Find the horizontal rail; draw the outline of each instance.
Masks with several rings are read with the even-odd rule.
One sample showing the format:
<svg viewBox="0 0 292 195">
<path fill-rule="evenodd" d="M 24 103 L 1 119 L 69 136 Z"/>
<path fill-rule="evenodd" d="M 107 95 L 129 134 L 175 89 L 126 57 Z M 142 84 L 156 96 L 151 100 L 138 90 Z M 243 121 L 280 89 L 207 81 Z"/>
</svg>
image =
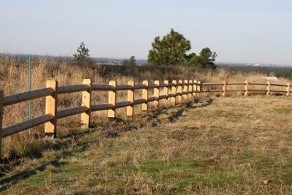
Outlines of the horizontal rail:
<svg viewBox="0 0 292 195">
<path fill-rule="evenodd" d="M 81 107 L 77 107 L 64 110 L 60 111 L 58 111 L 57 116 L 58 119 L 74 115 L 86 112 L 89 108 L 85 106 L 79 106 Z"/>
<path fill-rule="evenodd" d="M 178 95 L 174 94 L 170 94 L 169 93 L 168 98 L 176 97 Z"/>
<path fill-rule="evenodd" d="M 117 89 L 113 86 L 106 84 L 93 84 L 92 86 L 92 90 L 95 91 L 107 91 L 113 90 Z"/>
<path fill-rule="evenodd" d="M 160 99 L 164 99 L 168 98 L 168 95 L 160 95 L 159 97 L 159 101 Z"/>
<path fill-rule="evenodd" d="M 116 90 L 132 90 L 135 88 L 133 86 L 129 85 L 117 85 Z"/>
<path fill-rule="evenodd" d="M 149 101 L 145 99 L 136 99 L 138 100 L 134 100 L 133 104 L 135 105 L 139 104 L 146 103 Z"/>
<path fill-rule="evenodd" d="M 246 90 L 242 89 L 230 89 L 226 90 L 226 92 L 244 92 Z"/>
<path fill-rule="evenodd" d="M 275 93 L 287 93 L 287 91 L 277 90 L 270 90 L 270 92 Z"/>
<path fill-rule="evenodd" d="M 115 109 L 116 108 L 120 108 L 128 106 L 133 105 L 133 103 L 129 101 L 123 101 L 125 102 L 120 102 L 116 103 Z"/>
<path fill-rule="evenodd" d="M 250 85 L 258 85 L 267 86 L 269 84 L 267 83 L 262 83 L 252 82 L 247 83 Z"/>
<path fill-rule="evenodd" d="M 252 92 L 266 92 L 268 90 L 262 89 L 250 89 L 247 91 Z"/>
<path fill-rule="evenodd" d="M 205 90 L 202 92 L 209 92 L 213 93 L 218 92 L 224 92 L 221 90 Z M 229 91 L 229 90 L 228 89 L 228 91 Z"/>
<path fill-rule="evenodd" d="M 146 89 L 149 87 L 146 85 L 142 84 L 138 84 L 134 86 L 134 89 Z"/>
<path fill-rule="evenodd" d="M 89 89 L 90 87 L 88 85 L 84 84 L 79 84 L 81 85 L 75 85 L 63 86 L 59 86 L 57 90 L 58 94 L 72 93 L 76 92 L 85 91 Z"/>
<path fill-rule="evenodd" d="M 7 127 L 2 130 L 2 137 L 5 137 L 22 131 L 28 129 L 45 123 L 53 119 L 54 117 L 54 116 L 47 114 L 30 120 Z"/>
<path fill-rule="evenodd" d="M 111 109 L 113 109 L 116 107 L 112 104 L 100 104 L 98 105 L 92 105 L 91 107 L 91 111 L 99 111 Z"/>
<path fill-rule="evenodd" d="M 273 86 L 286 87 L 289 85 L 285 84 L 280 84 L 272 83 L 269 85 Z"/>
<path fill-rule="evenodd" d="M 209 85 L 216 86 L 221 86 L 225 84 L 221 83 L 203 83 L 203 86 L 211 86 Z"/>
<path fill-rule="evenodd" d="M 231 83 L 227 82 L 226 81 L 226 85 L 245 85 L 247 83 L 237 82 L 229 82 Z"/>
<path fill-rule="evenodd" d="M 160 99 L 157 97 L 150 97 L 149 99 L 148 97 L 148 102 L 156 101 Z"/>
<path fill-rule="evenodd" d="M 51 88 L 44 88 L 46 89 L 41 89 L 28 92 L 21 93 L 14 95 L 4 97 L 4 100 L 3 105 L 6 106 L 22 102 L 30 100 L 47 96 L 52 94 L 55 91 Z"/>
<path fill-rule="evenodd" d="M 152 84 L 147 87 L 150 89 L 155 88 L 159 88 L 161 86 L 157 84 Z"/>
</svg>

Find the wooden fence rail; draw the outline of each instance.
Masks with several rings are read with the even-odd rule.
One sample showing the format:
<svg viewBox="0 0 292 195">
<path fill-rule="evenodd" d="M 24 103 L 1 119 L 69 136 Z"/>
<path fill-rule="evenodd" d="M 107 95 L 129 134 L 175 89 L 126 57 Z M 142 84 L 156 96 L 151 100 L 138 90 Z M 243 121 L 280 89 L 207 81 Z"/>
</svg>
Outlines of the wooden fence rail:
<svg viewBox="0 0 292 195">
<path fill-rule="evenodd" d="M 134 105 L 141 105 L 141 110 L 147 111 L 149 107 L 148 105 L 151 101 L 157 109 L 160 106 L 164 106 L 180 104 L 184 101 L 188 101 L 200 92 L 201 86 L 200 82 L 194 80 L 165 81 L 161 82 L 157 80 L 150 84 L 148 80 L 143 81 L 141 84 L 137 84 L 133 81 L 130 81 L 126 84 L 122 85 L 118 85 L 116 81 L 110 81 L 109 84 L 93 84 L 90 79 L 84 79 L 82 84 L 65 86 L 58 86 L 58 82 L 54 80 L 48 80 L 46 84 L 46 88 L 4 97 L 3 93 L 0 89 L 0 145 L 3 138 L 39 125 L 44 124 L 44 130 L 46 137 L 55 138 L 57 131 L 57 120 L 66 117 L 78 114 L 81 114 L 81 122 L 82 126 L 88 128 L 91 124 L 91 116 L 92 112 L 107 110 L 109 118 L 116 118 L 116 109 L 126 107 L 126 115 L 130 117 L 134 116 Z M 3 120 L 3 111 L 4 107 L 26 101 L 36 99 L 37 98 L 45 98 L 45 114 L 36 118 L 2 128 Z M 58 95 L 63 94 L 74 93 L 77 92 L 82 92 L 82 105 L 78 107 L 62 110 L 58 110 Z M 92 105 L 92 91 L 108 91 L 108 103 L 102 104 Z M 117 93 L 119 91 L 127 91 L 127 100 L 122 102 L 117 102 L 118 98 Z M 134 99 L 137 92 L 141 92 L 141 99 Z M 153 94 L 152 98 L 149 94 Z"/>
<path fill-rule="evenodd" d="M 221 83 L 203 83 L 202 86 L 202 92 L 207 93 L 221 93 L 224 98 L 228 94 L 226 93 L 235 92 L 240 92 L 246 96 L 247 96 L 252 93 L 255 94 L 262 94 L 271 95 L 275 94 L 276 95 L 280 94 L 283 95 L 283 94 L 289 96 L 292 91 L 292 87 L 290 83 L 285 84 L 277 83 L 270 83 L 269 81 L 265 83 L 255 82 L 247 82 L 249 81 L 241 82 L 228 82 L 224 81 Z M 266 86 L 264 89 L 261 87 Z"/>
</svg>

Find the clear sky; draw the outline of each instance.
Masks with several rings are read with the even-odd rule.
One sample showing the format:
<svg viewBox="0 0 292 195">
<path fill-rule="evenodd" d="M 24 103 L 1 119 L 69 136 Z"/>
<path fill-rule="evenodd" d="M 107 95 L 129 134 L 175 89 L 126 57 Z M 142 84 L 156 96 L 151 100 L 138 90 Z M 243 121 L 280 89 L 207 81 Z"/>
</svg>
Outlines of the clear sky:
<svg viewBox="0 0 292 195">
<path fill-rule="evenodd" d="M 209 47 L 218 54 L 217 61 L 224 62 L 271 63 L 292 65 L 292 0 L 286 0 L 86 0 L 82 1 L 78 0 L 0 0 L 0 52 L 9 53 L 57 55 L 63 55 L 72 56 L 81 42 L 84 41 L 89 50 L 92 57 L 103 57 L 126 58 L 134 56 L 138 59 L 146 59 L 152 42 L 156 36 L 162 36 L 168 33 L 172 27 L 192 42 L 192 52 L 198 53 L 204 47 Z"/>
</svg>

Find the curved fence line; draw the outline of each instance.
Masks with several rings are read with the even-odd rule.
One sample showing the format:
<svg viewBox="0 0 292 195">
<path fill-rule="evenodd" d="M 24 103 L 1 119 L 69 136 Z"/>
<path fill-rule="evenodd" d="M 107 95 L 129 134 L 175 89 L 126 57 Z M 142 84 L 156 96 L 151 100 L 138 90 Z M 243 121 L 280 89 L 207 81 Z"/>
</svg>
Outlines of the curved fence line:
<svg viewBox="0 0 292 195">
<path fill-rule="evenodd" d="M 36 126 L 44 124 L 44 131 L 47 138 L 56 138 L 57 124 L 58 119 L 64 118 L 70 116 L 80 114 L 80 122 L 83 128 L 87 128 L 91 126 L 92 120 L 91 116 L 93 112 L 107 110 L 107 114 L 108 118 L 116 118 L 116 109 L 121 108 L 126 108 L 126 115 L 133 118 L 135 105 L 141 105 L 140 109 L 147 112 L 150 102 L 156 108 L 170 106 L 174 106 L 190 100 L 199 93 L 221 93 L 224 98 L 229 93 L 240 93 L 246 96 L 254 94 L 276 95 L 280 94 L 289 96 L 292 91 L 292 87 L 289 82 L 288 84 L 249 82 L 228 82 L 224 81 L 221 83 L 204 83 L 194 80 L 173 80 L 170 82 L 166 80 L 162 82 L 158 80 L 153 81 L 150 85 L 148 79 L 136 85 L 134 81 L 130 81 L 126 84 L 118 85 L 116 81 L 111 81 L 107 84 L 95 84 L 89 79 L 84 79 L 82 84 L 63 86 L 58 86 L 57 80 L 48 80 L 46 84 L 46 88 L 17 94 L 4 97 L 2 89 L 0 92 L 0 145 L 3 138 L 17 133 Z M 5 106 L 13 105 L 22 102 L 45 97 L 45 114 L 36 118 L 12 125 L 4 128 L 2 127 L 3 119 L 3 110 Z M 78 107 L 62 110 L 58 110 L 58 95 L 71 93 L 82 92 L 82 105 Z M 108 103 L 92 105 L 92 92 L 97 91 L 104 91 L 108 92 Z M 118 97 L 117 91 L 127 91 L 127 101 L 117 102 Z M 141 99 L 134 99 L 139 92 Z"/>
<path fill-rule="evenodd" d="M 241 82 L 228 82 L 224 81 L 221 83 L 202 83 L 202 92 L 207 93 L 222 93 L 223 98 L 224 97 L 228 95 L 228 93 L 233 93 L 235 92 L 240 93 L 246 96 L 253 94 L 278 95 L 285 95 L 289 96 L 292 92 L 292 87 L 289 83 L 285 84 L 277 83 L 270 83 L 269 81 L 265 83 L 255 82 L 247 82 L 249 81 Z"/>
<path fill-rule="evenodd" d="M 44 131 L 47 138 L 55 138 L 57 131 L 57 123 L 58 119 L 78 114 L 80 114 L 81 123 L 82 127 L 87 128 L 91 125 L 92 112 L 107 110 L 109 118 L 116 118 L 116 109 L 126 107 L 126 116 L 133 117 L 135 105 L 141 105 L 140 109 L 143 111 L 147 111 L 150 103 L 156 108 L 163 106 L 173 106 L 188 101 L 201 91 L 201 85 L 200 81 L 192 80 L 174 80 L 170 82 L 166 80 L 162 82 L 158 80 L 156 80 L 150 84 L 148 80 L 143 81 L 141 84 L 137 84 L 133 81 L 130 81 L 126 84 L 118 85 L 116 81 L 111 81 L 107 84 L 95 84 L 89 79 L 84 79 L 82 84 L 63 86 L 58 86 L 58 82 L 55 80 L 48 80 L 45 88 L 17 94 L 4 97 L 3 93 L 0 89 L 0 145 L 3 138 L 20 132 L 33 127 L 44 124 Z M 13 105 L 22 102 L 45 97 L 45 114 L 36 118 L 12 125 L 4 128 L 2 127 L 3 119 L 3 110 L 5 106 Z M 62 110 L 58 110 L 58 95 L 72 93 L 76 92 L 82 92 L 82 105 L 78 107 Z M 92 102 L 92 92 L 96 91 L 108 91 L 108 103 L 93 105 Z M 117 91 L 127 91 L 127 101 L 117 102 L 118 97 Z M 138 99 L 134 99 L 138 92 L 142 98 Z"/>
</svg>

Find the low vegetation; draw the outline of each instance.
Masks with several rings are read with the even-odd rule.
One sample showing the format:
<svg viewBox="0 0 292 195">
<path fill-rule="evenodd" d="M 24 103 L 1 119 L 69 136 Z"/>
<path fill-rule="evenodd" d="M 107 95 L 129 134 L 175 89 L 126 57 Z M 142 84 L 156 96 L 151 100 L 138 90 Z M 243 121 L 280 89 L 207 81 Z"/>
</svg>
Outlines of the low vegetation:
<svg viewBox="0 0 292 195">
<path fill-rule="evenodd" d="M 132 120 L 122 119 L 101 124 L 94 128 L 86 130 L 76 129 L 60 136 L 61 138 L 52 143 L 42 140 L 31 141 L 26 153 L 20 151 L 14 148 L 15 159 L 11 158 L 2 166 L 2 176 L 0 180 L 0 191 L 10 194 L 124 194 L 132 193 L 143 194 L 254 194 L 292 194 L 292 144 L 291 130 L 292 104 L 291 97 L 266 97 L 254 96 L 252 97 L 224 98 L 200 98 L 200 100 L 187 105 L 169 109 L 163 109 L 146 113 Z"/>
</svg>

